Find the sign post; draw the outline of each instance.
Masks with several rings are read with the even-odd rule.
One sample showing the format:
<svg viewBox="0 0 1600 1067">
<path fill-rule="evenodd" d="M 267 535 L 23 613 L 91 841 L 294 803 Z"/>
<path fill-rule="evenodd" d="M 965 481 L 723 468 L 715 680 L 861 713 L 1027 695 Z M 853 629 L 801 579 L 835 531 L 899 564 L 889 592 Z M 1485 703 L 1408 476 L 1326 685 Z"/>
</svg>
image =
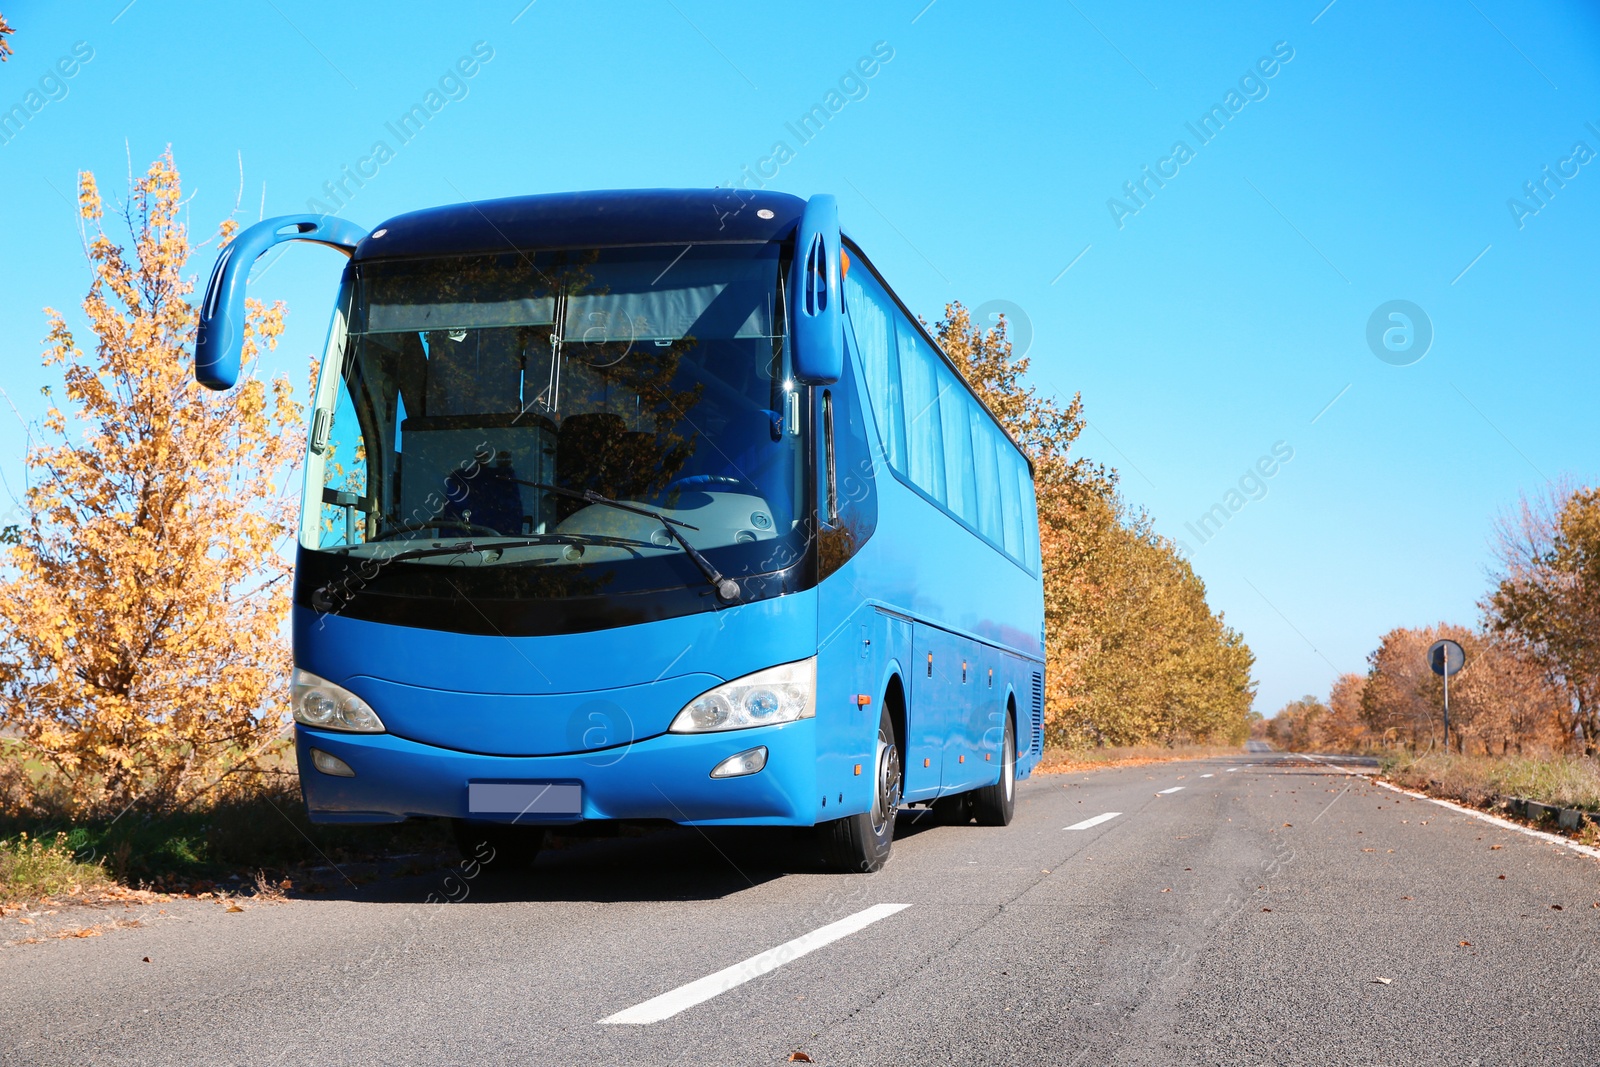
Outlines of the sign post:
<svg viewBox="0 0 1600 1067">
<path fill-rule="evenodd" d="M 1454 640 L 1442 639 L 1433 643 L 1427 651 L 1426 660 L 1433 672 L 1443 677 L 1444 691 L 1444 748 L 1449 753 L 1449 705 L 1448 698 L 1450 677 L 1460 671 L 1464 664 L 1464 649 Z"/>
</svg>

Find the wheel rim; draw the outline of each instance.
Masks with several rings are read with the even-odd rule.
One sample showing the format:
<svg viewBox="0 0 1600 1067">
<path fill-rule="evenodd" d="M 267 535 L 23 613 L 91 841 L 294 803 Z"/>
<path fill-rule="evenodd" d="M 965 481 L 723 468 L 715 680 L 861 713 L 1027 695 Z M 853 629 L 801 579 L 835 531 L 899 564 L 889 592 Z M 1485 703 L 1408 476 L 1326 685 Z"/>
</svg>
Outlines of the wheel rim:
<svg viewBox="0 0 1600 1067">
<path fill-rule="evenodd" d="M 1015 780 L 1015 747 L 1013 730 L 1008 723 L 1005 733 L 1002 776 L 1004 781 L 1004 792 L 1006 800 L 1010 802 L 1013 796 Z"/>
<path fill-rule="evenodd" d="M 892 743 L 886 743 L 880 735 L 875 788 L 876 794 L 872 811 L 872 828 L 876 836 L 883 836 L 897 809 L 900 777 L 900 762 L 897 747 Z"/>
</svg>

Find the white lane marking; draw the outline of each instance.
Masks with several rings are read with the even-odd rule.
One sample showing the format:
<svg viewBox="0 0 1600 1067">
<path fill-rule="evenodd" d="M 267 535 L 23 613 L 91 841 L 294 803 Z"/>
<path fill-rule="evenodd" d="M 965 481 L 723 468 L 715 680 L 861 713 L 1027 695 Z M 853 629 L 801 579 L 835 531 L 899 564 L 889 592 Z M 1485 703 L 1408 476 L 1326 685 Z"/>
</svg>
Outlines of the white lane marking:
<svg viewBox="0 0 1600 1067">
<path fill-rule="evenodd" d="M 1162 795 L 1175 793 L 1184 789 L 1186 787 L 1180 786 L 1176 786 L 1158 791 L 1158 795 Z"/>
<path fill-rule="evenodd" d="M 1209 778 L 1215 775 L 1208 773 L 1198 776 L 1201 778 Z"/>
<path fill-rule="evenodd" d="M 601 1024 L 648 1024 L 666 1019 L 769 972 L 797 958 L 845 937 L 912 905 L 899 903 L 884 903 L 875 905 L 712 974 L 600 1020 Z"/>
<path fill-rule="evenodd" d="M 1226 769 L 1225 773 L 1231 773 L 1239 771 L 1242 768 L 1236 767 L 1232 767 L 1227 769 Z"/>
<path fill-rule="evenodd" d="M 1121 815 L 1121 812 L 1108 812 L 1090 818 L 1064 828 L 1066 830 L 1085 830 L 1101 824 Z"/>
<path fill-rule="evenodd" d="M 1380 787 L 1418 799 L 1424 800 L 1507 830 L 1515 831 L 1589 856 L 1600 860 L 1600 849 L 1576 843 L 1569 838 L 1535 829 L 1442 799 L 1411 791 L 1371 777 L 1368 773 L 1339 765 L 1319 757 L 1308 757 L 1334 770 L 1355 777 L 1360 777 Z"/>
</svg>

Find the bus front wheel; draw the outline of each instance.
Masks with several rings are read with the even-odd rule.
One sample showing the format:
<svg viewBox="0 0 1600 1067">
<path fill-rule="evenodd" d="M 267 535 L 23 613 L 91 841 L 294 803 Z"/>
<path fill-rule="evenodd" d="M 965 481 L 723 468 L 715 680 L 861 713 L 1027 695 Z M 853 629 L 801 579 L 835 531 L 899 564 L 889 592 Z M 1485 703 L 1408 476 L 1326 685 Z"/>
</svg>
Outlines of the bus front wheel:
<svg viewBox="0 0 1600 1067">
<path fill-rule="evenodd" d="M 820 824 L 818 828 L 819 839 L 825 861 L 830 868 L 843 872 L 870 873 L 879 870 L 888 859 L 892 844 L 895 819 L 902 791 L 902 772 L 901 759 L 891 719 L 886 709 L 880 718 L 876 749 L 873 802 L 867 812 Z"/>
</svg>

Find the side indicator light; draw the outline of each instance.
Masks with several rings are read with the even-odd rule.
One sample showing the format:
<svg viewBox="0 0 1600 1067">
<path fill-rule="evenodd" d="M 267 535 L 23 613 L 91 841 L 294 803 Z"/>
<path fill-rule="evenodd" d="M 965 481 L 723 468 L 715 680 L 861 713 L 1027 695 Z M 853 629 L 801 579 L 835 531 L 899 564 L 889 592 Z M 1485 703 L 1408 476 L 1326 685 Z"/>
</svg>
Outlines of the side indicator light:
<svg viewBox="0 0 1600 1067">
<path fill-rule="evenodd" d="M 854 765 L 854 775 L 859 776 L 862 771 L 862 765 L 858 763 Z"/>
<path fill-rule="evenodd" d="M 924 762 L 924 767 L 931 767 L 931 759 L 925 757 Z"/>
<path fill-rule="evenodd" d="M 862 707 L 869 706 L 872 701 L 870 696 L 866 694 L 858 694 L 855 699 L 855 701 L 858 707 Z"/>
<path fill-rule="evenodd" d="M 959 755 L 958 758 L 958 763 L 964 763 L 965 759 L 965 755 Z"/>
</svg>

